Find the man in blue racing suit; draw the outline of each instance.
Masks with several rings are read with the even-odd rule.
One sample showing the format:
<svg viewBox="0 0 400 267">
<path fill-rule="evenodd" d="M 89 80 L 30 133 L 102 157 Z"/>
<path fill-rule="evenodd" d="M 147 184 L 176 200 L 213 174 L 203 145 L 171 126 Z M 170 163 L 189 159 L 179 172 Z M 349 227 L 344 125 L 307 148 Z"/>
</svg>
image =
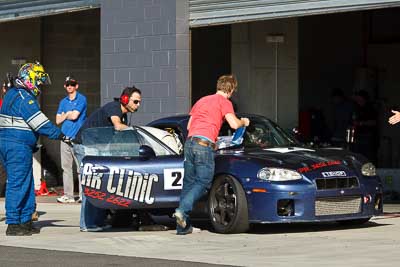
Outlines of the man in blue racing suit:
<svg viewBox="0 0 400 267">
<path fill-rule="evenodd" d="M 0 159 L 3 163 L 5 167 L 7 175 L 6 198 L 5 204 L 6 212 L 6 224 L 8 224 L 6 235 L 11 236 L 28 236 L 34 233 L 39 233 L 39 229 L 32 227 L 32 214 L 35 210 L 35 206 L 34 183 L 32 169 L 32 155 L 36 148 L 36 143 L 40 134 L 47 136 L 51 139 L 59 139 L 65 142 L 69 141 L 53 123 L 44 115 L 40 109 L 36 98 L 40 92 L 40 87 L 46 84 L 50 84 L 50 78 L 40 63 L 35 63 L 28 63 L 22 66 L 14 82 L 14 86 L 8 90 L 3 100 L 3 104 L 0 111 Z"/>
</svg>

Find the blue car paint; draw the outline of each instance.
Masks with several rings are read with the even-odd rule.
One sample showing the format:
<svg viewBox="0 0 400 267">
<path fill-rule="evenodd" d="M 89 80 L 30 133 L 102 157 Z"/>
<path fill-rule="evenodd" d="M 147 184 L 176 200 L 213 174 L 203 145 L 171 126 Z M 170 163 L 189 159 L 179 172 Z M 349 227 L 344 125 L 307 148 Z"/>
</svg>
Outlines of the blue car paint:
<svg viewBox="0 0 400 267">
<path fill-rule="evenodd" d="M 342 220 L 368 218 L 382 213 L 382 203 L 378 208 L 374 207 L 375 198 L 382 196 L 382 185 L 378 176 L 368 177 L 363 176 L 360 171 L 362 163 L 367 161 L 358 155 L 345 151 L 323 149 L 312 152 L 295 151 L 288 153 L 282 153 L 258 149 L 250 149 L 245 151 L 241 148 L 217 151 L 215 177 L 222 175 L 230 175 L 239 181 L 246 194 L 249 218 L 250 223 L 281 223 L 304 222 L 337 221 Z M 180 190 L 164 190 L 163 185 L 164 178 L 163 169 L 168 168 L 183 168 L 183 157 L 176 155 L 145 160 L 119 157 L 85 157 L 84 163 L 88 163 L 129 170 L 133 170 L 144 173 L 156 174 L 159 180 L 152 186 L 152 196 L 155 202 L 151 204 L 133 201 L 126 207 L 115 205 L 111 202 L 89 197 L 89 201 L 96 206 L 109 209 L 172 209 L 178 206 Z M 340 197 L 343 196 L 359 196 L 362 202 L 361 213 L 336 215 L 315 216 L 315 199 L 323 197 Z M 332 166 L 325 166 L 302 174 L 303 179 L 295 181 L 281 182 L 270 182 L 258 179 L 257 174 L 262 167 L 273 167 L 297 170 L 303 167 L 322 162 L 327 160 L 341 162 Z M 316 190 L 315 179 L 321 177 L 321 173 L 330 171 L 344 171 L 348 177 L 354 176 L 358 178 L 360 187 L 354 188 L 327 190 Z M 184 137 L 188 134 L 186 128 L 189 116 L 183 115 L 156 120 L 148 125 L 159 128 L 176 127 L 181 131 Z M 280 199 L 293 199 L 295 210 L 293 216 L 278 216 L 277 211 L 277 204 Z M 107 183 L 105 181 L 98 191 L 106 193 L 105 199 L 113 195 L 107 193 Z M 369 203 L 364 203 L 363 198 L 369 195 L 373 198 Z M 111 187 L 118 187 L 118 179 L 114 179 Z M 253 192 L 253 189 L 261 189 L 265 189 L 266 192 Z M 103 179 L 108 180 L 105 173 Z M 91 188 L 84 186 L 87 190 Z"/>
<path fill-rule="evenodd" d="M 277 153 L 270 153 L 273 160 L 269 161 L 265 161 L 265 156 L 263 160 L 257 160 L 237 151 L 232 151 L 229 155 L 229 160 L 226 161 L 227 153 L 216 157 L 216 173 L 224 174 L 230 174 L 239 180 L 247 194 L 248 205 L 249 209 L 249 221 L 253 223 L 274 223 L 297 222 L 308 222 L 331 221 L 364 218 L 370 217 L 381 214 L 383 210 L 374 210 L 374 199 L 368 204 L 362 204 L 363 214 L 341 215 L 317 217 L 314 214 L 315 207 L 314 205 L 316 197 L 332 197 L 338 195 L 338 190 L 325 190 L 317 192 L 314 181 L 322 171 L 326 172 L 331 171 L 345 171 L 349 177 L 354 176 L 359 177 L 362 187 L 355 189 L 346 189 L 342 196 L 351 196 L 358 195 L 360 196 L 382 194 L 382 187 L 379 177 L 364 177 L 357 171 L 344 164 L 326 167 L 303 175 L 303 179 L 299 181 L 283 182 L 268 182 L 257 179 L 257 174 L 258 170 L 265 166 L 298 169 L 294 164 L 285 164 L 283 159 L 279 161 L 275 159 L 282 157 Z M 286 217 L 278 216 L 276 209 L 276 204 L 279 199 L 293 199 L 295 202 L 295 216 Z M 252 193 L 252 188 L 262 188 L 266 189 L 267 193 Z M 299 157 L 305 160 L 304 156 L 300 154 Z M 291 191 L 295 193 L 295 196 L 291 195 Z M 314 163 L 319 162 L 315 159 Z"/>
</svg>

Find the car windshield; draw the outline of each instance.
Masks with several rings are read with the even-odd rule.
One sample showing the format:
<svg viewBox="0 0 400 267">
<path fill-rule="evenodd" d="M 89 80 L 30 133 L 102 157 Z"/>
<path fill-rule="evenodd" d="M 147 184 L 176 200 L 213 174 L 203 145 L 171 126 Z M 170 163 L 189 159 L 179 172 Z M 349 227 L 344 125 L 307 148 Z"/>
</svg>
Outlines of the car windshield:
<svg viewBox="0 0 400 267">
<path fill-rule="evenodd" d="M 269 120 L 263 117 L 259 116 L 255 116 L 250 118 L 250 125 L 246 129 L 244 136 L 243 144 L 245 148 L 263 148 L 284 147 L 288 146 L 301 145 L 295 138 L 291 136 L 287 133 L 280 127 L 276 124 Z M 234 130 L 231 129 L 227 123 L 224 123 L 219 134 L 219 137 L 217 142 L 218 148 L 222 148 L 235 146 L 234 144 L 230 143 Z"/>
<path fill-rule="evenodd" d="M 82 144 L 85 148 L 85 155 L 102 156 L 129 156 L 134 157 L 139 156 L 139 149 L 141 145 L 146 145 L 152 147 L 156 155 L 156 156 L 173 155 L 174 153 L 152 135 L 140 128 L 132 128 L 121 131 L 117 131 L 112 127 L 99 127 L 86 129 L 82 133 Z"/>
</svg>

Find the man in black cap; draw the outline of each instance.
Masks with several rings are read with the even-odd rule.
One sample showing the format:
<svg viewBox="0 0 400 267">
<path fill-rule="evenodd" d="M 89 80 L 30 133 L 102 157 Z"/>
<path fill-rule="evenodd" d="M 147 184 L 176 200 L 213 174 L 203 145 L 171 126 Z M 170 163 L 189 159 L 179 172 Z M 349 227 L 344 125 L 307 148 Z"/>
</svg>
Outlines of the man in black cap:
<svg viewBox="0 0 400 267">
<path fill-rule="evenodd" d="M 70 139 L 75 139 L 76 135 L 86 119 L 87 103 L 86 97 L 77 91 L 79 87 L 78 81 L 74 78 L 70 76 L 67 76 L 64 83 L 64 87 L 67 93 L 67 96 L 61 100 L 56 117 L 56 124 L 58 125 L 62 124 L 61 129 L 62 133 Z M 78 168 L 79 168 L 78 162 L 74 155 L 72 147 L 61 141 L 60 147 L 61 165 L 63 172 L 63 177 L 64 195 L 56 199 L 60 203 L 75 203 L 74 194 L 73 167 L 74 160 Z M 82 195 L 82 190 L 79 181 L 79 198 L 78 202 L 81 201 Z"/>
</svg>

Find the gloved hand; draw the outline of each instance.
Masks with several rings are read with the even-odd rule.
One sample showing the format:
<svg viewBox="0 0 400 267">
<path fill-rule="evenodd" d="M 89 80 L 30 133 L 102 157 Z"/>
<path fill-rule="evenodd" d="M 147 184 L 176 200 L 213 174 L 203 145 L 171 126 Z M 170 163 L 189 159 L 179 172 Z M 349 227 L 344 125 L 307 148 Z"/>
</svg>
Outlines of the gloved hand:
<svg viewBox="0 0 400 267">
<path fill-rule="evenodd" d="M 60 140 L 65 143 L 71 147 L 73 146 L 71 139 L 66 136 L 63 134 L 62 133 L 59 137 Z"/>
</svg>

